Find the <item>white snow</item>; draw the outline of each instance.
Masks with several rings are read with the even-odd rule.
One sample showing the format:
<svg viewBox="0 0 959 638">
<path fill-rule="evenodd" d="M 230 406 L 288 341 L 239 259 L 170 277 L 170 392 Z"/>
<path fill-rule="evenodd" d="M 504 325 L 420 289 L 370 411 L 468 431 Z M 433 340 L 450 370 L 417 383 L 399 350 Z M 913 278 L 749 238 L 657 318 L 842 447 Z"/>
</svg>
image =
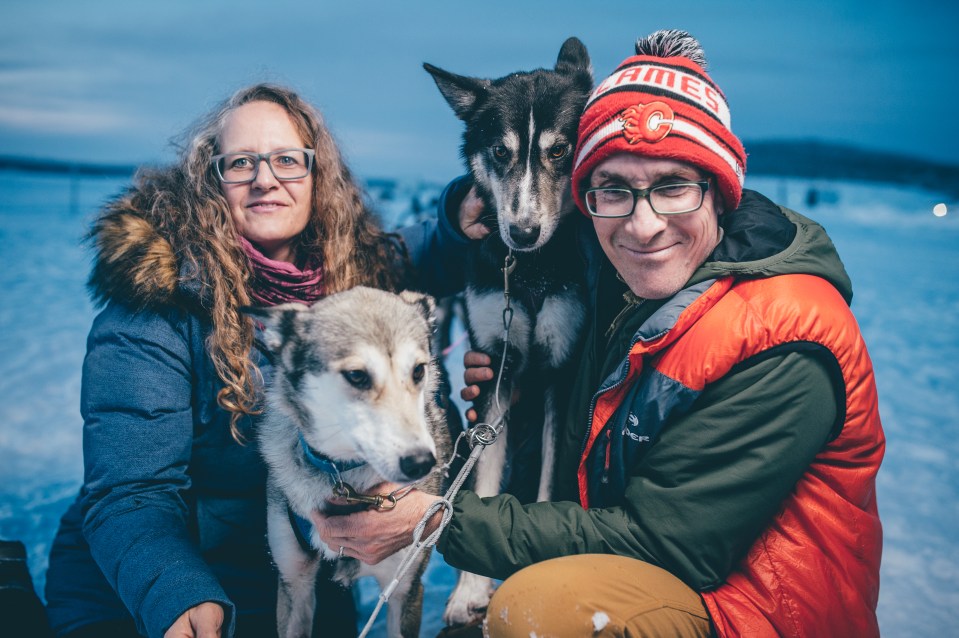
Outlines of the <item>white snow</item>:
<svg viewBox="0 0 959 638">
<path fill-rule="evenodd" d="M 879 616 L 882 633 L 891 636 L 939 636 L 953 633 L 959 601 L 959 475 L 959 227 L 959 203 L 923 190 L 865 184 L 748 178 L 747 185 L 817 220 L 828 229 L 853 280 L 855 293 L 853 306 L 875 365 L 888 450 L 876 487 L 885 531 Z M 3 291 L 0 323 L 0 537 L 25 540 L 35 580 L 42 590 L 49 546 L 60 515 L 73 498 L 82 478 L 81 420 L 79 414 L 80 371 L 87 331 L 94 314 L 84 287 L 89 265 L 87 252 L 78 243 L 97 204 L 118 191 L 122 181 L 85 180 L 74 195 L 78 212 L 70 212 L 71 189 L 66 179 L 0 172 L 0 285 Z M 421 635 L 434 635 L 440 630 L 442 609 L 454 582 L 453 571 L 435 555 L 426 574 L 426 614 Z M 399 184 L 373 193 L 393 192 L 382 208 L 393 220 L 405 217 L 415 196 L 424 205 L 438 192 L 434 186 Z M 376 601 L 375 584 L 359 587 L 360 619 L 364 623 Z M 804 204 L 810 187 L 818 188 L 821 203 L 811 210 Z M 947 215 L 934 215 L 935 205 L 944 204 Z"/>
<path fill-rule="evenodd" d="M 604 612 L 599 611 L 595 612 L 592 618 L 593 626 L 593 630 L 595 634 L 601 631 L 606 627 L 610 620 L 609 616 Z"/>
</svg>

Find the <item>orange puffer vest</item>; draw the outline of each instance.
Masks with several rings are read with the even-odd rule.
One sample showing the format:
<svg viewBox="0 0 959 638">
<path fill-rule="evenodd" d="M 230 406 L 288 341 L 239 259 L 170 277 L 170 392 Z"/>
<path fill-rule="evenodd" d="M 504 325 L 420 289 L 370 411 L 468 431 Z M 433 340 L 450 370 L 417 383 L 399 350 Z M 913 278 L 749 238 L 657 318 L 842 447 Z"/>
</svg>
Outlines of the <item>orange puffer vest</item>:
<svg viewBox="0 0 959 638">
<path fill-rule="evenodd" d="M 882 534 L 876 506 L 875 479 L 885 448 L 872 367 L 856 321 L 839 292 L 825 280 L 811 275 L 794 274 L 755 280 L 735 281 L 731 278 L 719 279 L 678 313 L 672 327 L 646 340 L 639 338 L 630 350 L 626 378 L 599 393 L 593 403 L 591 426 L 579 469 L 580 499 L 587 508 L 596 483 L 595 459 L 602 446 L 601 435 L 622 404 L 645 394 L 633 386 L 650 383 L 651 378 L 669 379 L 680 410 L 687 408 L 705 386 L 723 377 L 738 363 L 778 347 L 813 343 L 829 350 L 838 363 L 846 396 L 840 429 L 815 458 L 779 510 L 721 586 L 702 595 L 719 636 L 879 636 L 875 611 L 878 600 Z M 667 420 L 670 410 L 645 410 Z M 663 423 L 645 424 L 646 431 L 658 432 Z M 657 404 L 668 406 L 658 389 Z"/>
</svg>

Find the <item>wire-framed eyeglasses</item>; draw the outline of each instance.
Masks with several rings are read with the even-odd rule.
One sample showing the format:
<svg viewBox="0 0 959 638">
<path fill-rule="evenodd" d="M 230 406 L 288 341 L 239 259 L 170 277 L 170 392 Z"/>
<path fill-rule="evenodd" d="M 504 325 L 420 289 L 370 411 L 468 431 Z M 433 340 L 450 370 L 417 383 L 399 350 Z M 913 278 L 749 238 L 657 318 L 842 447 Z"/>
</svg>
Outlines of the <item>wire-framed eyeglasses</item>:
<svg viewBox="0 0 959 638">
<path fill-rule="evenodd" d="M 223 183 L 234 184 L 251 182 L 256 179 L 261 161 L 266 161 L 272 173 L 277 180 L 293 180 L 305 178 L 310 172 L 315 153 L 313 149 L 295 148 L 275 150 L 267 153 L 248 153 L 244 152 L 220 154 L 213 156 L 212 161 L 218 176 Z"/>
<path fill-rule="evenodd" d="M 683 182 L 662 184 L 643 189 L 634 189 L 627 187 L 599 187 L 585 190 L 584 197 L 588 211 L 592 216 L 602 218 L 619 218 L 631 216 L 635 209 L 637 198 L 645 198 L 654 212 L 661 215 L 677 215 L 697 211 L 702 205 L 710 184 L 708 180 L 692 182 Z"/>
</svg>

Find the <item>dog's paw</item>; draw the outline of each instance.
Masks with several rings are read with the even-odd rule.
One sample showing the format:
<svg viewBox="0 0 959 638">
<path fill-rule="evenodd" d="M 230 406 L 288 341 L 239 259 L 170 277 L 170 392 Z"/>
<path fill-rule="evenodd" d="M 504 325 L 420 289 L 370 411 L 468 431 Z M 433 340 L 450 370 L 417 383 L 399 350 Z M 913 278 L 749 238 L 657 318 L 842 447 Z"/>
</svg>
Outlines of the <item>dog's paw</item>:
<svg viewBox="0 0 959 638">
<path fill-rule="evenodd" d="M 463 572 L 448 601 L 443 618 L 446 625 L 450 626 L 465 625 L 482 619 L 489 604 L 493 591 L 492 581 L 487 578 Z"/>
</svg>

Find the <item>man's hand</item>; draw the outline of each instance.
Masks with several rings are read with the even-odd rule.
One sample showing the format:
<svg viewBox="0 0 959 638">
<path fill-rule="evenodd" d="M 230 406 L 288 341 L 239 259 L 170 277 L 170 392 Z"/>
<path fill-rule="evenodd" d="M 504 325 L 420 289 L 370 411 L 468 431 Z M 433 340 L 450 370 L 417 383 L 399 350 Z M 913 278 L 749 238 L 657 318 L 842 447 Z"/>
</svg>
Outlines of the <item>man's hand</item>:
<svg viewBox="0 0 959 638">
<path fill-rule="evenodd" d="M 320 537 L 329 548 L 336 551 L 343 547 L 342 555 L 359 559 L 363 563 L 373 565 L 413 543 L 413 531 L 431 504 L 440 498 L 415 489 L 399 500 L 393 510 L 370 509 L 351 514 L 329 516 L 316 512 L 311 513 L 311 519 Z M 437 529 L 442 519 L 442 509 L 430 518 L 422 538 L 424 538 Z M 385 483 L 373 488 L 373 492 L 386 494 L 403 486 L 397 484 Z"/>
<path fill-rule="evenodd" d="M 480 395 L 481 391 L 478 384 L 490 381 L 494 378 L 494 374 L 490 357 L 483 353 L 475 351 L 467 351 L 464 356 L 464 378 L 465 386 L 460 392 L 462 400 L 472 402 Z M 478 418 L 475 408 L 469 407 L 466 412 L 467 420 L 475 423 Z"/>
<path fill-rule="evenodd" d="M 492 362 L 489 356 L 483 353 L 475 351 L 467 351 L 464 356 L 464 378 L 465 386 L 460 393 L 462 400 L 472 403 L 482 393 L 479 384 L 494 380 L 495 374 L 492 367 Z M 479 419 L 475 408 L 469 407 L 465 414 L 468 421 L 474 423 Z M 511 406 L 519 400 L 520 392 L 519 388 L 514 388 L 511 397 Z"/>
<path fill-rule="evenodd" d="M 219 603 L 205 602 L 189 609 L 181 615 L 165 633 L 163 638 L 220 638 L 225 615 L 223 607 Z"/>
<path fill-rule="evenodd" d="M 485 207 L 476 192 L 475 184 L 469 191 L 459 207 L 459 219 L 461 231 L 470 239 L 476 240 L 483 239 L 492 231 L 480 221 Z"/>
</svg>

